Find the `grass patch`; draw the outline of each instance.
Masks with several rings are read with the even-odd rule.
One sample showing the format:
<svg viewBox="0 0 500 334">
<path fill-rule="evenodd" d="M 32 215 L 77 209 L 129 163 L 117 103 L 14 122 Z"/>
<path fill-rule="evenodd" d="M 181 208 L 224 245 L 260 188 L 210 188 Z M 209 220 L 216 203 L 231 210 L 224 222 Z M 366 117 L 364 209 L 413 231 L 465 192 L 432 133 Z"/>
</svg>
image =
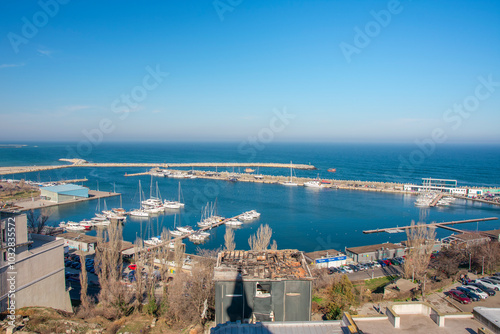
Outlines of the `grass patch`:
<svg viewBox="0 0 500 334">
<path fill-rule="evenodd" d="M 377 292 L 383 288 L 385 286 L 393 281 L 393 280 L 397 278 L 397 276 L 386 276 L 384 277 L 377 278 L 373 279 L 370 279 L 365 281 L 364 286 L 368 289 L 373 292 Z"/>
<path fill-rule="evenodd" d="M 320 304 L 322 303 L 323 300 L 324 299 L 316 295 L 314 295 L 312 299 L 312 301 L 317 303 Z"/>
</svg>

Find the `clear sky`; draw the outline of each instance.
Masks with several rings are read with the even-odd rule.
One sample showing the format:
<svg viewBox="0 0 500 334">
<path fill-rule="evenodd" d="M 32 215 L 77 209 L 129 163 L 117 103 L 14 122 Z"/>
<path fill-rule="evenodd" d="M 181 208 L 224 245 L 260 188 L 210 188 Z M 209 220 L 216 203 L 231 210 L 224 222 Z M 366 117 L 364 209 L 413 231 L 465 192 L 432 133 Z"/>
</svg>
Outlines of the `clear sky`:
<svg viewBox="0 0 500 334">
<path fill-rule="evenodd" d="M 411 142 L 432 138 L 433 131 L 445 137 L 447 142 L 500 142 L 500 1 L 429 1 L 376 1 L 372 0 L 298 1 L 273 0 L 89 1 L 62 0 L 20 1 L 0 1 L 0 124 L 0 141 L 65 140 L 83 140 L 86 133 L 110 141 L 181 141 L 192 140 L 237 141 L 254 136 L 278 141 L 377 142 Z"/>
</svg>

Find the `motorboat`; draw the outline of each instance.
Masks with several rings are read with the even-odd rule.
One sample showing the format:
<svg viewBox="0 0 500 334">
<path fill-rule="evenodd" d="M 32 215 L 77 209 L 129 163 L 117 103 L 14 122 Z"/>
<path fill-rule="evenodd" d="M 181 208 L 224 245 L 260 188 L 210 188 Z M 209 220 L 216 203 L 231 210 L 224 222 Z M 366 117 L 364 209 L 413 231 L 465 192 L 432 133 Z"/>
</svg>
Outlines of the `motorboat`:
<svg viewBox="0 0 500 334">
<path fill-rule="evenodd" d="M 68 221 L 68 223 L 66 223 L 64 228 L 67 230 L 81 231 L 85 230 L 85 227 L 81 225 L 80 224 L 80 223 Z"/>
<path fill-rule="evenodd" d="M 238 220 L 233 218 L 234 219 L 230 219 L 225 222 L 226 225 L 231 226 L 240 226 L 244 224 L 242 222 Z"/>
<path fill-rule="evenodd" d="M 156 236 L 158 237 L 153 237 L 147 240 L 144 240 L 144 244 L 151 246 L 156 246 L 161 244 L 162 243 L 161 238 L 160 236 Z"/>
<path fill-rule="evenodd" d="M 322 188 L 322 185 L 320 181 L 316 180 L 311 180 L 313 181 L 308 181 L 304 183 L 304 187 L 317 188 Z"/>
<path fill-rule="evenodd" d="M 149 213 L 142 209 L 137 209 L 129 212 L 129 215 L 136 217 L 148 217 L 149 215 Z"/>
<path fill-rule="evenodd" d="M 190 226 L 186 226 L 182 227 L 177 227 L 177 230 L 185 234 L 192 233 L 194 232 L 193 228 Z"/>
</svg>

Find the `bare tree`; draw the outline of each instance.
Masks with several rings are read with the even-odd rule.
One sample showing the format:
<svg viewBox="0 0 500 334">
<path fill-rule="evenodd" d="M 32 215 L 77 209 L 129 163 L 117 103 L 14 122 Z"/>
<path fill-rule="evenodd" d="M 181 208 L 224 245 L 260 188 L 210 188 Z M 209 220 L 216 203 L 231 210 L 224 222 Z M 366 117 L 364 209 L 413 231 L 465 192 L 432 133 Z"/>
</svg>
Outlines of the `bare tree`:
<svg viewBox="0 0 500 334">
<path fill-rule="evenodd" d="M 234 251 L 235 250 L 234 233 L 233 229 L 229 228 L 226 228 L 226 232 L 224 236 L 226 250 L 230 251 Z"/>
<path fill-rule="evenodd" d="M 80 258 L 81 270 L 80 278 L 81 292 L 80 301 L 81 299 L 81 307 L 84 312 L 88 310 L 89 310 L 90 306 L 91 303 L 87 293 L 88 293 L 88 278 L 85 259 L 85 254 L 83 251 L 79 251 L 78 254 Z"/>
<path fill-rule="evenodd" d="M 50 212 L 46 209 L 42 209 L 36 212 L 32 209 L 28 211 L 27 216 L 27 221 L 28 229 L 30 233 L 39 234 L 41 233 L 46 225 L 46 223 L 50 217 Z"/>
<path fill-rule="evenodd" d="M 408 249 L 404 266 L 404 273 L 406 278 L 424 279 L 424 285 L 425 283 L 425 277 L 429 264 L 431 255 L 435 241 L 435 227 L 430 227 L 423 223 L 416 224 L 415 221 L 411 221 L 411 227 L 407 231 L 407 245 Z M 425 290 L 425 284 L 423 288 Z"/>
<path fill-rule="evenodd" d="M 105 230 L 99 226 L 97 234 L 98 239 L 96 252 L 95 263 L 96 273 L 98 276 L 101 288 L 99 295 L 99 305 L 104 315 L 108 318 L 115 318 L 124 314 L 129 308 L 130 296 L 128 292 L 120 282 L 122 269 L 122 259 L 121 255 L 122 243 L 122 229 L 121 224 L 111 224 Z"/>
<path fill-rule="evenodd" d="M 272 235 L 272 229 L 268 226 L 270 225 L 265 224 L 260 226 L 255 235 L 250 236 L 248 240 L 249 245 L 251 250 L 258 251 L 262 251 L 267 249 L 270 243 L 270 242 Z"/>
<path fill-rule="evenodd" d="M 174 253 L 175 271 L 176 276 L 181 272 L 184 260 L 185 246 L 180 238 L 176 238 L 174 245 Z"/>
<path fill-rule="evenodd" d="M 134 307 L 136 311 L 141 311 L 144 298 L 145 288 L 143 278 L 144 258 L 147 254 L 141 253 L 143 243 L 141 238 L 137 238 L 134 244 L 134 250 L 135 248 L 134 257 L 136 267 L 135 272 L 135 280 L 134 284 L 135 288 L 135 294 Z"/>
<path fill-rule="evenodd" d="M 273 243 L 271 245 L 271 250 L 277 250 L 278 248 L 278 246 L 276 240 L 273 240 Z"/>
</svg>

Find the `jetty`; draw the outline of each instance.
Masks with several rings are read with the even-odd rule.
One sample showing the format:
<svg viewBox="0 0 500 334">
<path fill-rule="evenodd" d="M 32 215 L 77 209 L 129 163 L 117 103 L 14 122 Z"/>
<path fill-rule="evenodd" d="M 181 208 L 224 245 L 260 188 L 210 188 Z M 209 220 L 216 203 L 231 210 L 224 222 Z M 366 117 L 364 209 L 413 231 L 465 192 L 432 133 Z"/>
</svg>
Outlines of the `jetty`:
<svg viewBox="0 0 500 334">
<path fill-rule="evenodd" d="M 463 232 L 463 231 L 449 227 L 448 225 L 462 224 L 476 222 L 490 221 L 494 220 L 498 220 L 498 217 L 491 217 L 487 218 L 482 218 L 465 220 L 457 221 L 446 222 L 436 223 L 425 224 L 426 227 L 435 227 L 458 231 Z M 363 231 L 364 234 L 383 233 L 396 233 L 403 232 L 412 228 L 411 224 L 410 226 L 395 227 L 378 229 L 372 230 L 367 230 Z"/>
<path fill-rule="evenodd" d="M 435 207 L 442 198 L 443 198 L 444 194 L 441 193 L 437 195 L 432 201 L 429 206 L 431 207 Z"/>
<path fill-rule="evenodd" d="M 81 159 L 59 159 L 65 162 L 70 162 L 73 164 L 63 165 L 33 166 L 22 166 L 0 167 L 0 175 L 6 175 L 42 171 L 65 168 L 86 167 L 107 168 L 124 168 L 139 167 L 162 168 L 199 168 L 204 167 L 215 168 L 220 167 L 224 168 L 241 167 L 247 168 L 251 167 L 274 168 L 292 168 L 302 170 L 316 170 L 315 166 L 308 164 L 273 163 L 256 163 L 248 162 L 244 163 L 232 162 L 217 162 L 195 163 L 91 163 Z"/>
</svg>

